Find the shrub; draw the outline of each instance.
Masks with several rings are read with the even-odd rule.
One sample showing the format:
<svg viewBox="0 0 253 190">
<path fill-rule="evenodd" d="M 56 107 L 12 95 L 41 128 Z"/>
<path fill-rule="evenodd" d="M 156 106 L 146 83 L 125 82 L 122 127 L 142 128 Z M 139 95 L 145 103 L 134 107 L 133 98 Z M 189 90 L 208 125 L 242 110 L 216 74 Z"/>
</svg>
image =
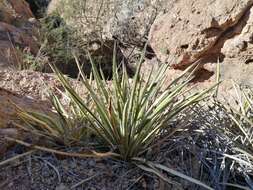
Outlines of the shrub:
<svg viewBox="0 0 253 190">
<path fill-rule="evenodd" d="M 54 14 L 41 19 L 41 25 L 39 29 L 39 36 L 38 40 L 40 45 L 40 48 L 36 55 L 32 54 L 28 49 L 21 50 L 19 47 L 15 48 L 18 58 L 20 58 L 18 68 L 22 70 L 27 69 L 44 72 L 52 72 L 51 67 L 50 69 L 49 63 L 55 64 L 65 75 L 67 73 L 71 75 L 71 68 L 77 70 L 72 73 L 76 73 L 78 70 L 75 63 L 75 60 L 72 54 L 74 50 L 77 54 L 80 50 L 81 52 L 81 47 L 78 47 L 80 41 L 75 37 L 75 31 L 69 28 L 61 17 L 56 14 Z"/>
<path fill-rule="evenodd" d="M 54 118 L 38 113 L 28 112 L 21 110 L 19 115 L 30 127 L 34 126 L 37 130 L 45 131 L 45 135 L 59 139 L 76 139 L 81 140 L 81 138 L 72 138 L 71 130 L 77 127 L 75 122 L 77 117 L 84 122 L 79 128 L 87 126 L 99 137 L 125 160 L 130 160 L 134 157 L 141 155 L 157 137 L 162 129 L 166 128 L 169 121 L 186 108 L 194 104 L 207 97 L 207 94 L 212 88 L 207 89 L 201 92 L 190 93 L 186 88 L 187 84 L 193 78 L 189 72 L 193 67 L 189 68 L 179 77 L 166 86 L 166 71 L 169 65 L 163 64 L 156 73 L 150 72 L 147 81 L 143 81 L 143 75 L 140 74 L 142 63 L 140 59 L 137 70 L 133 79 L 129 79 L 128 75 L 124 66 L 122 75 L 120 75 L 116 65 L 115 57 L 114 55 L 113 66 L 113 79 L 111 85 L 108 85 L 101 70 L 99 72 L 91 58 L 92 70 L 92 76 L 88 81 L 82 70 L 77 58 L 76 58 L 84 86 L 88 92 L 90 99 L 87 104 L 87 99 L 83 99 L 77 94 L 64 75 L 54 66 L 52 67 L 66 91 L 71 103 L 72 108 L 72 112 L 67 112 L 55 95 L 51 96 L 52 102 L 57 113 L 58 117 Z M 91 78 L 95 79 L 92 83 Z M 89 122 L 89 125 L 85 122 Z"/>
<path fill-rule="evenodd" d="M 45 67 L 45 65 L 47 65 L 49 61 L 47 56 L 42 52 L 41 53 L 41 49 L 38 51 L 36 55 L 32 54 L 28 49 L 23 49 L 23 50 L 17 47 L 15 47 L 15 53 L 19 59 L 17 64 L 13 65 L 16 69 L 21 70 L 25 70 L 42 71 Z"/>
<path fill-rule="evenodd" d="M 75 38 L 74 31 L 71 30 L 60 16 L 56 14 L 45 17 L 41 21 L 41 36 L 42 52 L 49 57 L 50 64 L 51 63 L 56 64 L 59 68 L 63 68 L 68 64 L 73 63 L 73 59 L 72 52 L 75 48 L 76 45 L 78 41 Z"/>
</svg>

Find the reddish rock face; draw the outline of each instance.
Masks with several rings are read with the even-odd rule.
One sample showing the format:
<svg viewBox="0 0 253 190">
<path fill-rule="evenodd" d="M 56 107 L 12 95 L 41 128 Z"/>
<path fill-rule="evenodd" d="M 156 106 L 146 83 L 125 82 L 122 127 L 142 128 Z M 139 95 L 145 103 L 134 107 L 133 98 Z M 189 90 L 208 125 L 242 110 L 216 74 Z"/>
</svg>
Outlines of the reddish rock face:
<svg viewBox="0 0 253 190">
<path fill-rule="evenodd" d="M 29 4 L 24 0 L 8 0 L 12 7 L 18 15 L 19 15 L 24 19 L 28 20 L 30 18 L 34 17 L 34 16 L 31 10 L 30 9 Z"/>
<path fill-rule="evenodd" d="M 169 12 L 157 18 L 151 29 L 149 38 L 152 47 L 160 60 L 164 62 L 166 61 L 178 67 L 191 64 L 193 62 L 202 58 L 219 54 L 225 41 L 237 34 L 238 30 L 235 31 L 234 28 L 241 24 L 242 19 L 244 18 L 247 11 L 251 8 L 253 3 L 252 0 L 244 0 L 240 1 L 236 0 L 217 0 L 213 1 L 201 0 L 180 0 L 175 2 Z"/>
<path fill-rule="evenodd" d="M 0 68 L 6 67 L 10 67 L 19 63 L 20 61 L 20 55 L 18 54 L 17 47 L 21 50 L 26 49 L 32 53 L 36 54 L 38 50 L 38 45 L 36 41 L 35 27 L 33 23 L 29 19 L 34 17 L 34 16 L 25 0 L 2 0 L 0 3 L 0 62 Z"/>
<path fill-rule="evenodd" d="M 0 88 L 0 128 L 5 127 L 12 122 L 18 122 L 19 120 L 17 116 L 17 113 L 15 105 L 16 105 L 23 108 L 24 109 L 38 111 L 46 113 L 50 113 L 50 107 L 48 103 L 30 98 L 26 96 L 22 96 L 7 90 Z"/>
<path fill-rule="evenodd" d="M 13 122 L 17 123 L 21 123 L 17 115 L 17 110 L 16 106 L 20 107 L 23 109 L 30 111 L 35 111 L 43 113 L 52 114 L 53 114 L 50 108 L 50 106 L 47 102 L 33 99 L 31 97 L 18 95 L 18 94 L 2 88 L 0 86 L 0 155 L 1 155 L 6 151 L 7 151 L 9 147 L 13 145 L 13 143 L 6 141 L 5 137 L 7 136 L 10 137 L 15 138 L 22 139 L 26 136 L 22 132 L 15 128 L 11 128 L 9 127 L 14 127 Z"/>
<path fill-rule="evenodd" d="M 253 61 L 252 57 L 253 53 L 253 0 L 215 0 L 211 1 L 205 0 L 179 0 L 174 3 L 169 12 L 158 17 L 152 26 L 149 36 L 150 43 L 159 60 L 169 63 L 175 69 L 183 70 L 197 60 L 200 64 L 200 68 L 196 73 L 196 80 L 193 81 L 197 83 L 199 87 L 207 87 L 214 83 L 216 79 L 215 75 L 218 58 L 221 64 L 221 79 L 223 82 L 220 87 L 223 96 L 231 91 L 231 79 L 242 85 L 247 85 L 253 87 Z M 171 69 L 169 75 L 173 76 L 177 71 Z"/>
</svg>

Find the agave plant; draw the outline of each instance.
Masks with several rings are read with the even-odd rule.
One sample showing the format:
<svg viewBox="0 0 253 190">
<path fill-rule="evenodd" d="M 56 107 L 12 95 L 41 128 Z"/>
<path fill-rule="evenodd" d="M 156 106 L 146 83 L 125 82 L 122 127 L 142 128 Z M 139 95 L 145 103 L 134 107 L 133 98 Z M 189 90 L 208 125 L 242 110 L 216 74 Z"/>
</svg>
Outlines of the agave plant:
<svg viewBox="0 0 253 190">
<path fill-rule="evenodd" d="M 86 120 L 82 116 L 78 108 L 73 105 L 70 105 L 68 110 L 66 109 L 55 94 L 50 93 L 49 98 L 53 106 L 55 113 L 50 115 L 43 113 L 28 111 L 18 107 L 18 115 L 21 120 L 23 120 L 26 125 L 24 127 L 17 124 L 17 126 L 25 130 L 29 130 L 30 132 L 36 134 L 34 135 L 42 136 L 55 142 L 63 144 L 69 146 L 75 144 L 80 144 L 81 140 L 87 139 L 88 134 L 87 126 L 84 125 L 87 124 Z"/>
<path fill-rule="evenodd" d="M 121 76 L 118 70 L 115 55 L 113 61 L 113 78 L 110 86 L 105 79 L 102 72 L 94 64 L 90 56 L 90 60 L 92 65 L 92 72 L 95 84 L 91 85 L 83 72 L 77 59 L 76 60 L 81 74 L 83 85 L 88 90 L 94 106 L 92 110 L 71 86 L 68 81 L 59 71 L 56 67 L 52 67 L 69 96 L 72 102 L 81 110 L 83 114 L 89 121 L 91 129 L 99 137 L 125 160 L 129 160 L 134 157 L 138 156 L 149 147 L 161 130 L 167 126 L 167 122 L 169 121 L 187 107 L 192 105 L 206 97 L 211 88 L 203 91 L 190 94 L 185 89 L 192 77 L 188 72 L 195 69 L 192 67 L 187 70 L 180 76 L 167 85 L 165 84 L 166 78 L 166 72 L 168 65 L 163 64 L 155 74 L 152 70 L 149 74 L 146 81 L 143 80 L 143 75 L 141 75 L 141 69 L 144 54 L 143 52 L 142 58 L 139 62 L 134 78 L 130 79 L 124 66 L 122 66 L 123 70 Z"/>
</svg>

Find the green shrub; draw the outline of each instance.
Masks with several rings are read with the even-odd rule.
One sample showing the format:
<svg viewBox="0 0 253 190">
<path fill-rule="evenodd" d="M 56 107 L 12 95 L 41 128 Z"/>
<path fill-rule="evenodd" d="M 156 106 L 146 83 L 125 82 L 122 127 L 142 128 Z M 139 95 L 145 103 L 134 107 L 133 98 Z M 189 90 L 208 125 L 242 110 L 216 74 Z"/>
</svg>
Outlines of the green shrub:
<svg viewBox="0 0 253 190">
<path fill-rule="evenodd" d="M 165 84 L 168 65 L 163 64 L 156 73 L 150 72 L 147 81 L 144 81 L 140 71 L 142 64 L 142 59 L 138 65 L 137 71 L 133 79 L 129 79 L 128 75 L 124 66 L 122 75 L 120 75 L 116 66 L 115 56 L 114 55 L 113 68 L 113 78 L 112 83 L 110 86 L 103 77 L 103 73 L 98 71 L 92 60 L 92 74 L 95 81 L 88 80 L 82 71 L 78 63 L 84 86 L 88 92 L 88 96 L 90 97 L 89 104 L 77 94 L 68 81 L 55 66 L 52 67 L 65 89 L 73 108 L 79 112 L 66 112 L 56 96 L 51 96 L 55 108 L 59 117 L 55 118 L 36 113 L 21 111 L 19 115 L 30 127 L 35 126 L 37 130 L 46 130 L 46 135 L 61 139 L 65 139 L 62 137 L 71 136 L 67 139 L 72 139 L 72 135 L 69 130 L 75 128 L 75 123 L 72 123 L 73 118 L 86 118 L 80 128 L 87 126 L 101 139 L 125 160 L 130 160 L 134 157 L 141 155 L 157 137 L 162 129 L 166 128 L 168 122 L 183 110 L 206 97 L 211 88 L 203 91 L 190 94 L 186 88 L 187 84 L 192 78 L 188 73 L 192 67 L 188 69 L 178 78 L 177 78 L 168 85 Z M 90 122 L 88 126 L 86 122 Z"/>
<path fill-rule="evenodd" d="M 29 51 L 25 50 L 27 49 L 21 50 L 20 48 L 16 47 L 15 50 L 16 55 L 21 59 L 19 61 L 16 66 L 15 64 L 14 67 L 19 70 L 29 70 L 38 71 L 42 71 L 48 63 L 48 57 L 44 54 L 41 51 L 41 49 L 38 51 L 36 55 L 34 55 Z"/>
<path fill-rule="evenodd" d="M 51 67 L 50 69 L 49 63 L 54 64 L 65 74 L 68 73 L 71 68 L 78 70 L 76 66 L 74 57 L 73 56 L 73 50 L 78 54 L 79 50 L 80 52 L 82 48 L 77 46 L 81 44 L 80 41 L 75 38 L 75 31 L 69 28 L 61 17 L 56 14 L 54 14 L 41 19 L 41 26 L 39 30 L 39 34 L 38 43 L 40 44 L 40 48 L 36 55 L 33 54 L 25 49 L 23 50 L 17 47 L 16 49 L 16 53 L 20 59 L 18 69 L 22 70 L 26 69 L 44 72 L 52 72 Z"/>
<path fill-rule="evenodd" d="M 78 40 L 75 39 L 75 36 L 74 31 L 69 28 L 64 21 L 59 15 L 51 15 L 46 17 L 41 20 L 41 30 L 40 34 L 41 38 L 42 50 L 43 54 L 47 55 L 49 58 L 50 63 L 56 64 L 59 68 L 63 68 L 67 64 L 74 63 L 73 60 L 73 54 L 72 56 L 73 51 L 78 43 Z"/>
</svg>

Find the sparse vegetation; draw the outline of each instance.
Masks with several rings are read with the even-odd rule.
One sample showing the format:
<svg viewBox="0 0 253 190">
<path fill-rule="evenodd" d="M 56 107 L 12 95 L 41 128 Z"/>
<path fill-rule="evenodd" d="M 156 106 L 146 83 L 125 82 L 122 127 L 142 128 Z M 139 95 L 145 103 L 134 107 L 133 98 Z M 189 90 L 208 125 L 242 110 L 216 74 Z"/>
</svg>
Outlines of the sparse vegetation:
<svg viewBox="0 0 253 190">
<path fill-rule="evenodd" d="M 65 171 L 69 177 L 76 177 L 70 189 L 76 189 L 84 183 L 100 174 L 90 175 L 81 182 L 79 178 L 87 173 L 84 168 L 88 167 L 110 176 L 114 180 L 114 171 L 118 170 L 127 171 L 120 177 L 122 182 L 128 180 L 127 189 L 138 188 L 137 183 L 141 183 L 147 189 L 151 180 L 153 184 L 159 183 L 159 189 L 213 189 L 217 190 L 236 189 L 248 190 L 253 189 L 253 89 L 233 83 L 235 95 L 234 102 L 222 102 L 219 98 L 219 86 L 222 82 L 220 72 L 221 68 L 219 62 L 216 73 L 216 83 L 204 90 L 200 91 L 194 86 L 194 75 L 199 66 L 194 63 L 184 65 L 186 69 L 175 80 L 168 81 L 167 74 L 170 65 L 156 61 L 159 65 L 157 70 L 152 69 L 147 73 L 142 72 L 143 63 L 145 58 L 145 52 L 137 52 L 141 57 L 138 63 L 133 64 L 136 68 L 135 72 L 128 72 L 127 58 L 121 49 L 128 48 L 115 36 L 108 40 L 104 40 L 105 24 L 111 21 L 104 19 L 114 14 L 122 1 L 111 5 L 109 1 L 69 0 L 64 0 L 65 4 L 61 4 L 52 14 L 44 16 L 38 9 L 38 16 L 41 16 L 38 41 L 40 48 L 36 55 L 32 54 L 29 48 L 15 47 L 15 44 L 11 44 L 17 55 L 15 69 L 45 72 L 51 72 L 58 81 L 56 89 L 48 91 L 48 98 L 52 109 L 50 114 L 28 110 L 16 105 L 16 111 L 21 123 L 9 123 L 26 134 L 24 139 L 7 136 L 3 140 L 13 142 L 19 145 L 13 158 L 13 153 L 7 154 L 0 158 L 0 167 L 30 155 L 25 171 L 28 170 L 29 176 L 33 181 L 31 170 L 33 170 L 32 160 L 40 161 L 53 170 L 58 180 L 58 184 L 62 183 L 60 172 Z M 136 19 L 128 9 L 129 4 L 125 4 L 125 9 L 119 13 L 124 13 L 121 20 Z M 73 87 L 72 82 L 68 77 L 72 77 L 74 81 L 81 84 L 85 95 L 81 95 L 77 89 Z M 96 162 L 106 162 L 107 166 L 97 169 Z M 164 55 L 171 53 L 167 47 L 159 50 Z M 44 1 L 27 1 L 37 6 Z M 53 160 L 54 164 L 61 164 L 59 171 L 49 160 Z M 111 55 L 113 40 L 115 40 L 113 55 Z M 0 9 L 0 19 L 5 16 Z M 183 51 L 187 50 L 191 47 L 187 44 Z M 147 182 L 140 182 L 143 178 L 148 178 Z M 40 140 L 32 142 L 34 136 Z M 20 145 L 29 148 L 21 150 Z M 83 173 L 79 171 L 79 167 L 85 170 Z M 105 172 L 109 167 L 113 172 Z M 74 168 L 75 172 L 67 171 Z M 113 60 L 107 64 L 112 56 Z M 172 186 L 167 187 L 164 182 Z M 0 182 L 0 189 L 4 186 Z M 23 164 L 18 162 L 15 166 Z M 65 158 L 70 159 L 65 162 Z"/>
<path fill-rule="evenodd" d="M 252 158 L 253 158 L 253 93 L 252 89 L 248 88 L 243 88 L 238 85 L 238 84 L 234 83 L 234 89 L 236 92 L 237 98 L 236 96 L 235 104 L 238 106 L 229 106 L 229 115 L 235 124 L 231 128 L 236 131 L 230 132 L 235 135 L 237 136 L 234 136 L 234 141 L 241 145 L 245 149 L 252 153 L 248 155 Z"/>
<path fill-rule="evenodd" d="M 96 144 L 91 152 L 96 157 L 99 153 L 96 152 L 96 146 L 108 147 L 109 152 L 101 155 L 116 157 L 135 164 L 144 171 L 153 173 L 169 183 L 167 177 L 163 176 L 161 172 L 163 171 L 181 178 L 192 183 L 207 189 L 213 189 L 209 186 L 205 184 L 210 181 L 201 181 L 183 173 L 146 159 L 149 154 L 153 155 L 151 147 L 162 138 L 163 131 L 169 131 L 168 136 L 173 139 L 173 135 L 177 133 L 184 135 L 184 125 L 179 125 L 174 128 L 169 128 L 171 121 L 187 108 L 197 110 L 197 121 L 204 122 L 202 127 L 215 132 L 217 129 L 217 137 L 213 136 L 212 138 L 228 138 L 233 142 L 233 146 L 225 145 L 223 152 L 217 149 L 217 145 L 210 142 L 207 150 L 200 150 L 207 155 L 212 156 L 209 164 L 219 165 L 219 169 L 214 171 L 209 167 L 210 173 L 217 172 L 228 177 L 221 185 L 216 184 L 222 180 L 219 176 L 211 176 L 216 182 L 213 186 L 220 187 L 236 187 L 242 189 L 247 189 L 247 187 L 233 183 L 235 181 L 230 178 L 231 174 L 224 171 L 229 168 L 238 172 L 243 168 L 245 180 L 250 187 L 250 174 L 252 163 L 252 95 L 250 90 L 245 90 L 239 91 L 239 86 L 235 87 L 238 97 L 237 103 L 240 109 L 224 106 L 220 102 L 209 103 L 210 106 L 215 105 L 211 110 L 215 110 L 213 118 L 209 118 L 213 123 L 209 125 L 208 114 L 201 118 L 202 113 L 206 111 L 198 107 L 201 100 L 211 100 L 209 93 L 212 89 L 216 89 L 215 93 L 217 96 L 218 91 L 217 84 L 210 88 L 202 92 L 189 93 L 186 87 L 192 79 L 192 74 L 194 71 L 194 66 L 187 69 L 184 73 L 169 84 L 165 86 L 166 78 L 166 72 L 168 65 L 162 64 L 157 72 L 151 70 L 145 82 L 143 76 L 140 72 L 143 60 L 141 59 L 133 79 L 130 79 L 124 66 L 121 74 L 119 74 L 115 55 L 113 62 L 113 77 L 110 83 L 105 79 L 102 70 L 98 70 L 90 57 L 92 68 L 92 74 L 88 80 L 84 73 L 76 56 L 74 56 L 78 66 L 83 86 L 87 91 L 87 97 L 80 97 L 71 85 L 66 77 L 54 65 L 52 68 L 65 90 L 65 96 L 68 97 L 69 106 L 63 105 L 55 94 L 51 94 L 50 99 L 56 112 L 55 115 L 50 116 L 40 113 L 32 112 L 28 112 L 19 108 L 19 117 L 24 121 L 25 125 L 23 126 L 18 125 L 19 128 L 29 131 L 34 135 L 42 136 L 54 143 L 54 147 L 59 143 L 68 147 L 79 145 L 80 146 L 89 146 L 91 134 L 96 136 Z M 224 158 L 225 169 L 222 169 L 222 162 L 214 158 L 216 154 Z M 200 166 L 206 168 L 207 162 L 206 158 L 200 158 L 201 163 Z M 231 118 L 231 122 L 223 122 L 222 120 L 226 118 L 224 114 Z M 218 115 L 224 111 L 222 118 Z M 219 120 L 219 124 L 215 124 L 215 120 Z M 225 146 L 229 146 L 227 151 Z M 45 150 L 54 150 L 45 148 Z M 77 155 L 65 153 L 68 155 Z"/>
<path fill-rule="evenodd" d="M 17 57 L 19 60 L 18 64 L 12 66 L 19 70 L 28 70 L 39 71 L 43 71 L 45 67 L 48 63 L 49 61 L 47 56 L 41 51 L 43 47 L 38 51 L 37 55 L 33 55 L 28 49 L 20 50 L 22 49 L 18 48 L 19 47 L 15 48 L 15 53 L 17 56 Z"/>
<path fill-rule="evenodd" d="M 162 65 L 156 73 L 150 72 L 147 81 L 144 81 L 140 71 L 142 65 L 143 59 L 141 59 L 134 77 L 131 82 L 124 66 L 122 75 L 120 77 L 117 67 L 115 55 L 113 63 L 113 75 L 112 84 L 108 86 L 101 70 L 100 72 L 91 60 L 92 68 L 92 77 L 95 82 L 91 84 L 82 71 L 81 66 L 77 61 L 78 68 L 82 77 L 82 81 L 91 99 L 89 103 L 78 95 L 67 80 L 55 66 L 51 66 L 65 89 L 72 106 L 75 110 L 70 117 L 64 109 L 62 105 L 56 97 L 52 95 L 53 104 L 59 116 L 59 122 L 57 117 L 54 119 L 42 114 L 30 112 L 20 111 L 19 115 L 25 121 L 26 125 L 36 130 L 36 133 L 59 139 L 67 140 L 69 146 L 69 140 L 79 140 L 79 144 L 84 144 L 80 141 L 88 139 L 82 139 L 82 130 L 87 130 L 87 126 L 103 143 L 103 146 L 108 146 L 112 152 L 119 156 L 123 160 L 137 163 L 142 169 L 154 171 L 155 174 L 162 175 L 153 168 L 160 169 L 199 185 L 211 189 L 203 183 L 190 177 L 161 165 L 148 162 L 144 165 L 145 161 L 144 156 L 149 149 L 151 144 L 158 139 L 163 130 L 167 130 L 168 125 L 171 120 L 185 109 L 208 97 L 208 92 L 212 90 L 213 86 L 202 92 L 189 93 L 186 87 L 192 77 L 190 72 L 194 67 L 188 68 L 183 74 L 167 85 L 165 85 L 166 75 L 165 75 L 168 65 Z M 79 125 L 72 122 L 74 118 L 79 118 Z M 175 132 L 183 129 L 176 128 L 172 130 L 171 135 Z M 79 129 L 73 134 L 73 129 Z"/>
<path fill-rule="evenodd" d="M 75 45 L 72 43 L 79 44 L 74 39 L 74 35 L 70 28 L 66 25 L 65 21 L 59 16 L 59 15 L 55 14 L 46 17 L 42 19 L 41 24 L 42 25 L 41 30 L 41 40 L 43 45 L 44 43 L 44 48 L 41 50 L 45 52 L 46 56 L 47 54 L 50 58 L 50 63 L 55 64 L 59 64 L 60 61 L 61 63 L 62 64 L 66 64 L 70 62 L 73 58 L 72 54 L 72 50 L 73 50 Z"/>
<path fill-rule="evenodd" d="M 227 134 L 233 143 L 233 148 L 234 154 L 228 157 L 236 162 L 241 169 L 242 169 L 242 173 L 251 189 L 253 186 L 252 180 L 253 164 L 253 93 L 252 89 L 239 86 L 238 84 L 234 83 L 234 88 L 236 96 L 234 102 L 227 105 L 226 108 L 228 114 L 232 121 L 232 125 L 225 128 L 225 134 Z"/>
<path fill-rule="evenodd" d="M 86 105 L 59 71 L 55 68 L 56 73 L 73 102 L 83 113 L 89 120 L 91 125 L 91 129 L 109 145 L 114 150 L 119 153 L 123 160 L 128 160 L 139 155 L 147 149 L 162 129 L 166 127 L 167 123 L 176 115 L 189 106 L 201 100 L 210 89 L 203 92 L 186 95 L 184 93 L 185 88 L 191 78 L 190 76 L 186 77 L 186 72 L 181 76 L 165 87 L 164 83 L 166 70 L 168 66 L 164 65 L 160 67 L 156 74 L 149 73 L 148 81 L 144 82 L 140 72 L 142 61 L 141 59 L 132 82 L 130 82 L 125 68 L 123 66 L 123 75 L 120 77 L 118 72 L 115 59 L 113 60 L 113 78 L 111 88 L 107 87 L 106 80 L 101 78 L 98 70 L 91 60 L 96 89 L 88 83 L 85 76 L 80 69 L 85 88 L 89 91 L 94 107 L 91 109 Z"/>
<path fill-rule="evenodd" d="M 57 96 L 51 93 L 50 99 L 55 110 L 55 114 L 50 115 L 42 114 L 44 113 L 29 112 L 18 107 L 18 115 L 24 122 L 26 124 L 24 128 L 17 124 L 17 126 L 21 128 L 32 132 L 32 134 L 40 136 L 45 138 L 56 144 L 62 144 L 66 146 L 81 144 L 86 142 L 89 134 L 88 129 L 88 123 L 86 118 L 81 114 L 79 109 L 74 105 L 70 103 L 68 111 L 65 109 L 63 104 L 62 104 Z M 90 104 L 86 100 L 87 105 Z"/>
</svg>

